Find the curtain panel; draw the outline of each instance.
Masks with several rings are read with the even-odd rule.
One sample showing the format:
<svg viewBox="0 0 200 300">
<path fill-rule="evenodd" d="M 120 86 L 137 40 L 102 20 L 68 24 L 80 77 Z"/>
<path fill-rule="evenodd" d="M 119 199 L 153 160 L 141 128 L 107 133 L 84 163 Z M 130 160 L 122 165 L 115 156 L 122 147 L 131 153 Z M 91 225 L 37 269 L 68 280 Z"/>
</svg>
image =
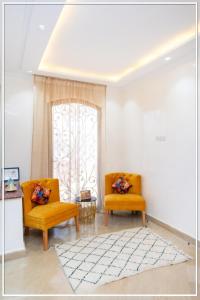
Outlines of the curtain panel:
<svg viewBox="0 0 200 300">
<path fill-rule="evenodd" d="M 98 161 L 99 167 L 98 178 L 100 190 L 100 198 L 103 193 L 104 187 L 104 180 L 103 176 L 105 168 L 104 164 L 105 150 L 105 125 L 106 93 L 106 86 L 95 84 L 49 77 L 34 75 L 34 107 L 33 126 L 32 149 L 31 174 L 32 179 L 51 177 L 53 172 L 52 167 L 52 105 L 64 103 L 79 103 L 87 105 L 97 109 L 99 113 L 99 150 Z"/>
</svg>

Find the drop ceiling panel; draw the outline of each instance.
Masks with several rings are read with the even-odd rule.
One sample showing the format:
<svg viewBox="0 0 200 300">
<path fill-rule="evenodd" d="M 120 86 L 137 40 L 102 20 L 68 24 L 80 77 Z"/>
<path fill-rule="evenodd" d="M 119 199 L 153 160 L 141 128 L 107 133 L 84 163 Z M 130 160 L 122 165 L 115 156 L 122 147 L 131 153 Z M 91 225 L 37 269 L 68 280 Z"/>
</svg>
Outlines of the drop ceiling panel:
<svg viewBox="0 0 200 300">
<path fill-rule="evenodd" d="M 23 57 L 24 50 L 27 31 L 31 14 L 31 6 L 23 5 L 5 5 L 5 24 L 4 28 L 5 32 L 5 39 L 4 43 L 5 47 L 5 70 L 10 72 L 15 71 L 20 69 Z"/>
<path fill-rule="evenodd" d="M 64 5 L 53 5 L 49 3 L 45 5 L 38 4 L 6 5 L 5 16 L 5 63 L 6 71 L 33 71 L 33 73 L 47 74 L 67 78 L 97 82 L 110 82 L 105 78 L 111 77 L 122 72 L 126 69 L 138 64 L 137 62 L 162 45 L 166 43 L 181 33 L 191 28 L 195 25 L 195 5 L 149 5 L 66 5 L 63 11 Z M 39 64 L 50 67 L 49 69 L 39 69 Z M 41 31 L 38 27 L 41 23 L 45 26 L 45 30 Z"/>
<path fill-rule="evenodd" d="M 23 60 L 22 65 L 22 69 L 25 71 L 32 70 L 33 72 L 37 71 L 41 58 L 45 49 L 47 45 L 52 32 L 64 5 L 57 5 L 49 4 L 43 5 L 33 5 L 31 17 L 25 46 Z M 44 30 L 40 30 L 40 25 L 44 26 Z"/>
<path fill-rule="evenodd" d="M 66 5 L 63 21 L 55 30 L 54 35 L 49 44 L 43 62 L 44 64 L 64 68 L 81 71 L 82 72 L 108 75 L 121 72 L 133 64 L 146 55 L 155 48 L 195 25 L 195 5 L 109 5 L 96 5 L 70 6 Z"/>
</svg>

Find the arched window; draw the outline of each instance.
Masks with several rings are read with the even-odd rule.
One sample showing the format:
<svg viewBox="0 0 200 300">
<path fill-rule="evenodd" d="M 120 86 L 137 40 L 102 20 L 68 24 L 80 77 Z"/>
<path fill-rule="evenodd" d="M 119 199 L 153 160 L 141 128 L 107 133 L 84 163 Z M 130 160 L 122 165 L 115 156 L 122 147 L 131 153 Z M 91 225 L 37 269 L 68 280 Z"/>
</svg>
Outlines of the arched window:
<svg viewBox="0 0 200 300">
<path fill-rule="evenodd" d="M 98 196 L 98 109 L 79 103 L 67 103 L 55 104 L 52 107 L 52 123 L 53 145 L 53 176 L 59 179 L 61 200 L 66 201 L 74 201 L 75 196 L 79 195 L 81 190 L 90 189 L 93 196 Z"/>
</svg>

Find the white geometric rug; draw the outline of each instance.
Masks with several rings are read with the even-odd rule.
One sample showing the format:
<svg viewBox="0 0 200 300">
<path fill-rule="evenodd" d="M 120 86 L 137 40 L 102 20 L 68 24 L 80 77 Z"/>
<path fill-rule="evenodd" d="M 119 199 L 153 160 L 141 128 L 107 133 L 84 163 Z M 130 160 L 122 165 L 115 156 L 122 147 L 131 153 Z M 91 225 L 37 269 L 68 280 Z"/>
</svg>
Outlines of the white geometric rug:
<svg viewBox="0 0 200 300">
<path fill-rule="evenodd" d="M 74 292 L 78 293 L 86 291 L 90 291 L 98 286 L 127 277 L 134 275 L 149 269 L 176 264 L 191 259 L 191 257 L 187 255 L 182 251 L 178 249 L 169 242 L 153 232 L 148 228 L 139 227 L 112 233 L 104 234 L 81 239 L 55 246 L 56 251 L 59 258 L 65 274 L 69 281 Z"/>
</svg>

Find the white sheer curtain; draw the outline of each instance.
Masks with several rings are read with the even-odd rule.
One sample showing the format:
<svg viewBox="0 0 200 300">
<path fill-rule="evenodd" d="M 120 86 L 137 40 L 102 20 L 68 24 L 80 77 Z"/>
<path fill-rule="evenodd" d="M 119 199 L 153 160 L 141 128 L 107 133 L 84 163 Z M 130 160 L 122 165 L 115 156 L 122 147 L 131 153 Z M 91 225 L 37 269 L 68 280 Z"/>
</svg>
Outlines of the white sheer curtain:
<svg viewBox="0 0 200 300">
<path fill-rule="evenodd" d="M 106 86 L 102 85 L 49 77 L 34 75 L 34 110 L 33 127 L 32 148 L 31 171 L 31 178 L 34 179 L 50 177 L 62 174 L 60 179 L 64 182 L 67 177 L 67 185 L 75 176 L 75 171 L 70 174 L 68 168 L 72 170 L 71 166 L 77 170 L 77 178 L 81 178 L 83 172 L 88 174 L 83 177 L 88 179 L 80 179 L 75 188 L 75 183 L 70 185 L 71 191 L 65 192 L 64 199 L 72 198 L 81 188 L 89 187 L 95 196 L 95 184 L 99 187 L 98 191 L 98 208 L 100 209 L 102 205 L 102 196 L 104 193 L 105 154 L 106 149 L 105 144 L 106 137 L 105 132 L 106 100 Z M 53 149 L 55 154 L 56 152 L 52 147 L 52 129 L 52 111 L 61 107 L 66 104 L 64 111 L 66 111 L 68 106 L 71 111 L 70 115 L 74 114 L 77 117 L 71 117 L 65 125 L 65 132 L 62 143 L 61 138 L 55 143 L 61 143 L 61 152 L 57 152 L 57 158 L 53 157 Z M 98 118 L 98 172 L 95 182 L 93 177 L 95 166 L 93 172 L 90 161 L 95 152 L 94 148 L 95 143 L 89 146 L 89 124 L 90 116 L 96 113 Z M 63 141 L 67 139 L 66 132 L 72 132 L 66 130 L 67 127 L 79 126 L 79 135 L 76 127 L 76 134 L 78 138 L 79 148 L 73 139 L 73 135 L 70 135 L 71 148 L 76 154 L 78 150 L 80 154 L 75 156 L 80 158 L 81 151 L 85 151 L 87 159 L 87 171 L 83 167 L 86 162 L 77 160 L 72 154 L 72 159 L 67 161 L 67 155 L 71 154 L 68 145 Z M 67 119 L 67 116 L 57 112 L 57 118 Z M 57 173 L 53 172 L 53 162 L 55 164 L 57 160 Z M 64 173 L 64 164 L 68 167 Z M 57 132 L 53 139 L 58 139 Z M 76 120 L 76 126 L 72 121 L 72 119 Z M 61 185 L 61 192 L 64 188 L 64 185 Z M 93 124 L 91 129 L 96 130 Z M 65 159 L 61 159 L 64 153 Z M 56 124 L 60 124 L 61 120 Z"/>
<path fill-rule="evenodd" d="M 87 189 L 91 190 L 91 194 L 97 197 L 99 192 L 98 182 L 99 184 L 98 171 L 98 139 L 99 135 L 98 128 L 98 114 L 101 112 L 96 108 L 81 103 L 65 102 L 52 105 L 52 125 L 53 147 L 53 177 L 59 178 L 61 199 L 64 201 L 74 201 L 74 198 L 79 195 L 81 190 Z"/>
</svg>

